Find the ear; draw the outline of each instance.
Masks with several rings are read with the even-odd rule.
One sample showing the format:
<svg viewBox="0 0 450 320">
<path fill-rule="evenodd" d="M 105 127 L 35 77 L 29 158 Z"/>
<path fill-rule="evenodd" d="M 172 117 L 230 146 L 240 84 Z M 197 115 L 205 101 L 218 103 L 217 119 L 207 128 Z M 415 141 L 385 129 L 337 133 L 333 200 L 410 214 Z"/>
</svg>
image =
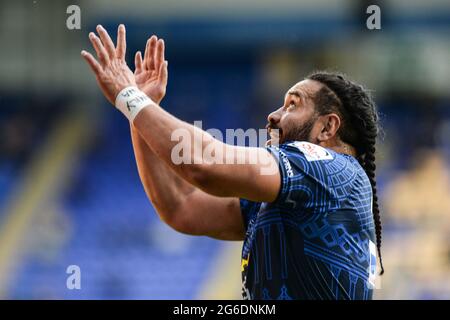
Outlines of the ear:
<svg viewBox="0 0 450 320">
<path fill-rule="evenodd" d="M 319 135 L 318 136 L 318 140 L 321 142 L 325 142 L 330 140 L 336 137 L 337 132 L 339 129 L 341 124 L 341 120 L 339 116 L 335 113 L 331 113 L 320 117 L 320 121 L 322 125 L 322 129 Z"/>
</svg>

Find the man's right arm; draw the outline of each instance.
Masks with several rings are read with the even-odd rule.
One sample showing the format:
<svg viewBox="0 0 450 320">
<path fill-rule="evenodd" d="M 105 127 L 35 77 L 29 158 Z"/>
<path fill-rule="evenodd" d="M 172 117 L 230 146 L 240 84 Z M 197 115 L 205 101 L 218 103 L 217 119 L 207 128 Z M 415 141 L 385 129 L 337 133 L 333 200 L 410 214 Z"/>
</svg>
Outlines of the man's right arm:
<svg viewBox="0 0 450 320">
<path fill-rule="evenodd" d="M 191 185 L 180 177 L 158 157 L 146 143 L 135 128 L 131 124 L 131 136 L 139 174 L 146 193 L 162 220 L 176 230 L 185 234 L 198 235 L 204 235 L 223 240 L 242 240 L 245 233 L 239 199 L 213 196 Z"/>
</svg>

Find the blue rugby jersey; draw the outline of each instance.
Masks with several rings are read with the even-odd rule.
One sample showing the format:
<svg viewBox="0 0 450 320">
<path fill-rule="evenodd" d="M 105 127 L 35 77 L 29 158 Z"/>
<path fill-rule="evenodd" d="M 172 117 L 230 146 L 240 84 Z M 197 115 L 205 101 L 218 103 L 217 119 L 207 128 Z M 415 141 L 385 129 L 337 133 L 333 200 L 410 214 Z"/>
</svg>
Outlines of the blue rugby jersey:
<svg viewBox="0 0 450 320">
<path fill-rule="evenodd" d="M 372 213 L 372 191 L 370 182 L 364 170 L 353 156 L 338 153 L 307 142 L 295 141 L 267 148 L 278 161 L 282 181 L 280 190 L 276 200 L 270 203 L 261 203 L 240 199 L 241 209 L 246 230 L 241 263 L 244 299 L 372 299 L 376 267 L 376 254 L 374 224 Z"/>
</svg>

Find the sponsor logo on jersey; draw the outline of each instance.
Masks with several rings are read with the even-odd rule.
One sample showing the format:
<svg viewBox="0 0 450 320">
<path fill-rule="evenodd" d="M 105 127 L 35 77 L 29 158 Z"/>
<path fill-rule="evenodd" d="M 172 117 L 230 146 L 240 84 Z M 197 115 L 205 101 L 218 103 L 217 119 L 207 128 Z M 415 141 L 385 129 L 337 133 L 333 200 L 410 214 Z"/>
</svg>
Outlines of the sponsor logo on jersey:
<svg viewBox="0 0 450 320">
<path fill-rule="evenodd" d="M 291 146 L 293 146 L 299 149 L 305 156 L 305 157 L 308 161 L 331 160 L 333 159 L 333 155 L 326 149 L 318 145 L 303 141 L 296 141 L 288 144 Z"/>
</svg>

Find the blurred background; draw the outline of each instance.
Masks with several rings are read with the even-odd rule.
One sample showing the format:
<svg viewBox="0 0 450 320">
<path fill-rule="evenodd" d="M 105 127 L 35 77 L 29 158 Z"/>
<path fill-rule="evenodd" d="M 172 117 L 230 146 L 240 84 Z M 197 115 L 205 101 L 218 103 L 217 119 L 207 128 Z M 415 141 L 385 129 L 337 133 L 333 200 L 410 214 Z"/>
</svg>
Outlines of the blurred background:
<svg viewBox="0 0 450 320">
<path fill-rule="evenodd" d="M 115 37 L 118 23 L 125 23 L 127 27 L 129 65 L 133 65 L 134 51 L 143 50 L 147 38 L 154 33 L 165 39 L 169 71 L 168 93 L 162 104 L 170 112 L 186 121 L 203 120 L 203 128 L 263 128 L 268 113 L 279 106 L 287 89 L 315 69 L 339 70 L 372 89 L 380 110 L 384 133 L 378 147 L 378 178 L 384 227 L 382 250 L 386 272 L 375 295 L 376 299 L 450 299 L 450 2 L 446 0 L 346 1 L 306 0 L 227 0 L 219 1 L 197 0 L 184 1 L 170 0 L 88 1 L 0 0 L 0 299 L 240 299 L 240 242 L 230 243 L 178 234 L 160 221 L 146 197 L 138 176 L 131 144 L 128 123 L 102 96 L 89 69 L 80 56 L 81 49 L 91 49 L 87 36 L 99 22 Z M 372 3 L 381 7 L 381 30 L 368 30 L 366 9 Z M 68 30 L 66 8 L 74 4 L 81 8 L 81 30 Z M 72 264 L 81 268 L 81 290 L 67 290 L 67 268 Z"/>
</svg>

